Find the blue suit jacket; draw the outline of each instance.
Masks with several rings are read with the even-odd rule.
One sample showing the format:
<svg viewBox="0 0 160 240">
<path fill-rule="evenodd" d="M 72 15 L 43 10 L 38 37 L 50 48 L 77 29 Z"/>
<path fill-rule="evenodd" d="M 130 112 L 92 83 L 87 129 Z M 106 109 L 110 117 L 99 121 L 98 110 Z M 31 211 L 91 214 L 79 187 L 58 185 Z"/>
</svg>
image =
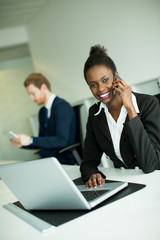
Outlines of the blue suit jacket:
<svg viewBox="0 0 160 240">
<path fill-rule="evenodd" d="M 76 139 L 76 120 L 75 113 L 73 109 L 68 102 L 63 99 L 56 97 L 53 102 L 51 109 L 51 114 L 48 120 L 47 131 L 47 136 L 45 136 L 44 121 L 45 123 L 45 108 L 43 107 L 40 109 L 39 114 L 39 136 L 37 137 L 33 137 L 33 142 L 32 146 L 29 147 L 34 148 L 40 148 L 40 152 L 39 153 L 42 158 L 46 157 L 50 157 L 52 156 L 57 158 L 61 163 L 66 164 L 73 164 L 74 162 L 73 156 L 68 152 L 62 154 L 58 154 L 58 151 L 63 148 L 75 143 Z"/>
</svg>

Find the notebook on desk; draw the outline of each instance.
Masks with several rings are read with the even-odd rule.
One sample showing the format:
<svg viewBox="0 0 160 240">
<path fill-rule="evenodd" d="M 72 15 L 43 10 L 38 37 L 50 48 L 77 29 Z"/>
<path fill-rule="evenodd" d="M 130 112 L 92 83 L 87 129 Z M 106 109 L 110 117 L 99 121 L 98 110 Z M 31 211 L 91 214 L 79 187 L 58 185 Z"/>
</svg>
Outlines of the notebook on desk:
<svg viewBox="0 0 160 240">
<path fill-rule="evenodd" d="M 123 189 L 127 187 L 128 183 L 124 182 L 116 182 L 106 183 L 94 189 L 87 189 L 84 185 L 80 185 L 76 186 L 56 158 L 44 158 L 46 159 L 41 159 L 6 165 L 0 166 L 0 176 L 5 183 L 18 199 L 25 209 L 30 210 L 73 210 L 80 209 L 84 210 L 93 208 L 105 200 L 114 195 Z M 90 200 L 85 196 L 86 194 L 93 197 Z M 98 195 L 95 199 L 93 195 Z"/>
</svg>

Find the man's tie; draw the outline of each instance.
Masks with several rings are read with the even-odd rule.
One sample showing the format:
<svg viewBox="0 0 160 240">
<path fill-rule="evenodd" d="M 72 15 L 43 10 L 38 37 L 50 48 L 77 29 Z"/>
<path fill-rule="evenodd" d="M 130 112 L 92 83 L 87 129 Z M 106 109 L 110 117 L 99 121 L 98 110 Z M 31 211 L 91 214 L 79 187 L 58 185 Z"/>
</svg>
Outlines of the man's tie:
<svg viewBox="0 0 160 240">
<path fill-rule="evenodd" d="M 45 106 L 45 113 L 44 111 L 45 115 L 44 128 L 44 135 L 47 136 L 47 131 L 48 117 L 48 110 Z"/>
</svg>

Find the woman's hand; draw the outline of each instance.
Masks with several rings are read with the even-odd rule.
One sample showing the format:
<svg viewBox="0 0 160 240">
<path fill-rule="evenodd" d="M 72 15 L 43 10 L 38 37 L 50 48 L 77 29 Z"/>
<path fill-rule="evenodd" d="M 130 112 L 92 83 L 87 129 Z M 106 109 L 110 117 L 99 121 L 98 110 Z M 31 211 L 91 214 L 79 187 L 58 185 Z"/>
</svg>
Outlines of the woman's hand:
<svg viewBox="0 0 160 240">
<path fill-rule="evenodd" d="M 132 94 L 131 87 L 126 84 L 121 78 L 121 80 L 117 78 L 116 78 L 113 84 L 114 91 L 119 93 L 120 97 L 121 96 L 123 104 L 126 109 L 128 113 L 129 119 L 131 119 L 138 115 L 137 114 L 134 107 L 132 100 Z"/>
<path fill-rule="evenodd" d="M 103 178 L 102 177 L 100 173 L 95 173 L 97 174 L 92 174 L 89 179 L 86 183 L 86 186 L 87 188 L 90 187 L 88 188 L 97 187 L 97 183 L 99 185 L 101 185 L 105 183 L 105 179 Z"/>
</svg>

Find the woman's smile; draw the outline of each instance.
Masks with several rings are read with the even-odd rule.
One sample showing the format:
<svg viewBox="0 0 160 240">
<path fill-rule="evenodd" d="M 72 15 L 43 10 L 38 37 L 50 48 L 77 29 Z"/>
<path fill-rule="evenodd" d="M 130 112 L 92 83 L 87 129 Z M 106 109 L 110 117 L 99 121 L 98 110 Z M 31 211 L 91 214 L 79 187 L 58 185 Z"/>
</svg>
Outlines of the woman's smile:
<svg viewBox="0 0 160 240">
<path fill-rule="evenodd" d="M 110 92 L 107 92 L 102 94 L 96 95 L 101 99 L 99 100 L 104 100 L 108 98 L 110 96 Z"/>
</svg>

